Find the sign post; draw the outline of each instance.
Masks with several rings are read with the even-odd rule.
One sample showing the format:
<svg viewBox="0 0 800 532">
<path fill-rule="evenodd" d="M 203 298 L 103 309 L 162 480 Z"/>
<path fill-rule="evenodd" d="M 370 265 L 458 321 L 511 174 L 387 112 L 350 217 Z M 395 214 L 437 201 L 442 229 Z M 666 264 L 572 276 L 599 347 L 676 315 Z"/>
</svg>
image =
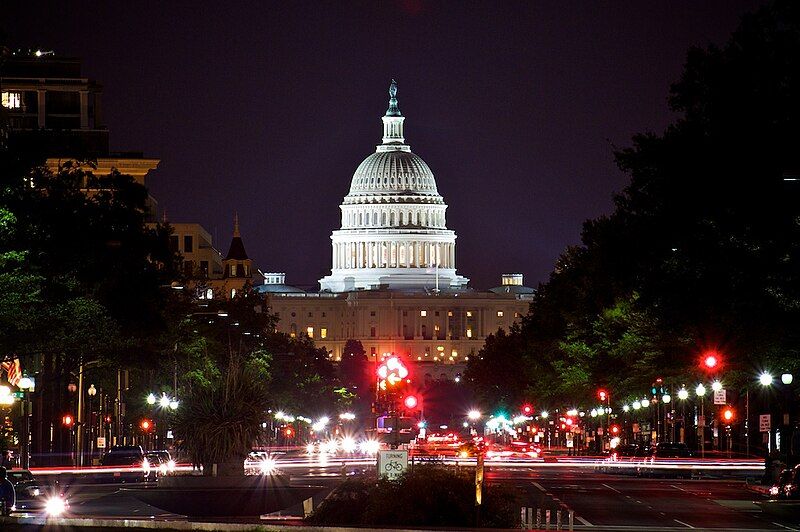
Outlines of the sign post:
<svg viewBox="0 0 800 532">
<path fill-rule="evenodd" d="M 386 478 L 390 480 L 395 480 L 401 476 L 408 468 L 408 450 L 394 450 L 380 450 L 378 454 L 378 475 Z"/>
<path fill-rule="evenodd" d="M 767 433 L 771 431 L 771 414 L 763 414 L 759 416 L 759 431 Z"/>
<path fill-rule="evenodd" d="M 715 405 L 723 405 L 727 404 L 726 397 L 726 389 L 721 389 L 714 392 L 713 400 Z"/>
</svg>

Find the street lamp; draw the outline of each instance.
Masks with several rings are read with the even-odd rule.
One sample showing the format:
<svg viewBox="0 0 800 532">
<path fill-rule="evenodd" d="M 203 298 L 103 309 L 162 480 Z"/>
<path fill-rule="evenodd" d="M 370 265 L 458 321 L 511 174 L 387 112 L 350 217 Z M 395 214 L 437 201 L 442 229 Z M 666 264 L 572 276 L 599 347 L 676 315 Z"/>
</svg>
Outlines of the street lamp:
<svg viewBox="0 0 800 532">
<path fill-rule="evenodd" d="M 715 380 L 712 384 L 712 389 L 714 392 L 718 392 L 723 389 L 723 385 L 722 384 L 719 380 Z"/>
<path fill-rule="evenodd" d="M 670 403 L 671 401 L 671 396 L 668 394 L 664 394 L 662 397 L 662 401 L 666 404 Z"/>
<path fill-rule="evenodd" d="M 704 396 L 706 392 L 705 386 L 701 383 L 696 387 L 695 392 L 700 399 L 701 410 L 700 419 L 698 423 L 698 430 L 701 436 L 700 439 L 701 457 L 704 457 L 705 429 L 704 404 Z"/>
<path fill-rule="evenodd" d="M 793 375 L 790 373 L 783 373 L 781 376 L 781 381 L 784 385 L 788 385 L 792 384 L 793 380 Z"/>
<path fill-rule="evenodd" d="M 152 393 L 149 393 L 146 399 L 147 404 L 152 406 L 153 404 L 154 406 L 157 400 L 156 396 Z"/>
<path fill-rule="evenodd" d="M 689 395 L 689 391 L 684 388 L 681 388 L 678 392 L 678 397 L 680 400 L 684 400 L 688 399 Z"/>
<path fill-rule="evenodd" d="M 474 410 L 470 410 L 467 414 L 468 419 L 473 422 L 478 421 L 481 417 L 481 412 L 477 410 L 473 409 Z"/>
<path fill-rule="evenodd" d="M 641 407 L 641 402 L 637 400 L 632 403 L 632 406 L 633 410 L 639 410 Z"/>
<path fill-rule="evenodd" d="M 759 376 L 759 381 L 762 386 L 768 386 L 772 385 L 773 381 L 773 377 L 770 373 L 765 371 L 766 372 L 762 372 Z"/>
</svg>

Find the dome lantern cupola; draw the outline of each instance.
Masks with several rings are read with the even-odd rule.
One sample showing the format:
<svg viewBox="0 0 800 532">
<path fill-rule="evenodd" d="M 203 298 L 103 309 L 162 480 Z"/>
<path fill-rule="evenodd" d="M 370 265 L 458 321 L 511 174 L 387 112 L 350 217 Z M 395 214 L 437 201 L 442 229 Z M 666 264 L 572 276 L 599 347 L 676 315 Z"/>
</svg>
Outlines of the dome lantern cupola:
<svg viewBox="0 0 800 532">
<path fill-rule="evenodd" d="M 390 149 L 396 149 L 410 152 L 410 148 L 404 145 L 405 139 L 403 135 L 403 126 L 404 118 L 399 110 L 398 103 L 396 96 L 397 92 L 397 83 L 393 78 L 389 88 L 389 106 L 383 118 L 383 151 Z"/>
</svg>

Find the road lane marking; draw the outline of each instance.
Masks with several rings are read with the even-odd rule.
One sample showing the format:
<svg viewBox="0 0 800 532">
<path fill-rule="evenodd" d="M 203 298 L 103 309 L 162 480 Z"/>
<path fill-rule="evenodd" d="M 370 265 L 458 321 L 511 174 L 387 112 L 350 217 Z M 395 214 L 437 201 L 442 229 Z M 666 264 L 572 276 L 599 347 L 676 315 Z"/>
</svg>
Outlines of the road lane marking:
<svg viewBox="0 0 800 532">
<path fill-rule="evenodd" d="M 542 492 L 547 494 L 547 490 L 537 482 L 532 482 L 533 485 Z"/>
<path fill-rule="evenodd" d="M 594 525 L 583 518 L 579 516 L 575 516 L 575 519 L 585 526 L 593 527 Z"/>
<path fill-rule="evenodd" d="M 789 527 L 785 525 L 775 522 L 771 523 L 773 524 L 788 530 L 792 530 L 795 531 L 799 529 Z"/>
<path fill-rule="evenodd" d="M 619 494 L 622 492 L 612 487 L 607 484 L 603 484 L 601 485 Z"/>
<path fill-rule="evenodd" d="M 695 527 L 692 526 L 687 523 L 684 522 L 676 519 L 672 519 L 676 522 L 680 524 L 685 526 L 690 529 L 694 529 Z"/>
<path fill-rule="evenodd" d="M 688 493 L 687 490 L 684 489 L 680 487 L 675 485 L 672 485 L 670 486 L 678 490 L 683 491 Z"/>
</svg>

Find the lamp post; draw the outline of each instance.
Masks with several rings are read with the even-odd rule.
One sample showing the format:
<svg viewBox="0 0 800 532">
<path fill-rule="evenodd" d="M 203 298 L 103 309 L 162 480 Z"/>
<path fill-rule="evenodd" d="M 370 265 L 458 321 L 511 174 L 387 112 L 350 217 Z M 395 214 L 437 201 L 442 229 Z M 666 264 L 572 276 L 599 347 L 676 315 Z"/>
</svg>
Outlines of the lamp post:
<svg viewBox="0 0 800 532">
<path fill-rule="evenodd" d="M 94 455 L 95 435 L 95 430 L 94 399 L 97 393 L 97 389 L 94 384 L 90 384 L 90 387 L 86 390 L 89 397 L 89 436 L 88 434 L 89 442 L 89 462 L 91 466 Z"/>
<path fill-rule="evenodd" d="M 22 416 L 21 441 L 20 466 L 24 469 L 29 469 L 30 463 L 30 425 L 31 405 L 29 397 L 29 393 L 33 392 L 35 388 L 35 380 L 25 375 L 18 381 L 18 386 L 22 392 L 21 411 Z"/>
<path fill-rule="evenodd" d="M 680 434 L 680 442 L 685 444 L 686 428 L 685 407 L 685 403 L 689 396 L 689 392 L 686 388 L 682 386 L 677 395 L 679 400 L 681 401 L 681 406 L 682 414 L 681 416 L 682 422 Z"/>
<path fill-rule="evenodd" d="M 700 416 L 698 422 L 698 432 L 700 436 L 700 442 L 701 458 L 704 457 L 705 429 L 704 404 L 704 396 L 706 392 L 705 386 L 701 383 L 696 387 L 695 392 L 700 401 Z"/>
</svg>

